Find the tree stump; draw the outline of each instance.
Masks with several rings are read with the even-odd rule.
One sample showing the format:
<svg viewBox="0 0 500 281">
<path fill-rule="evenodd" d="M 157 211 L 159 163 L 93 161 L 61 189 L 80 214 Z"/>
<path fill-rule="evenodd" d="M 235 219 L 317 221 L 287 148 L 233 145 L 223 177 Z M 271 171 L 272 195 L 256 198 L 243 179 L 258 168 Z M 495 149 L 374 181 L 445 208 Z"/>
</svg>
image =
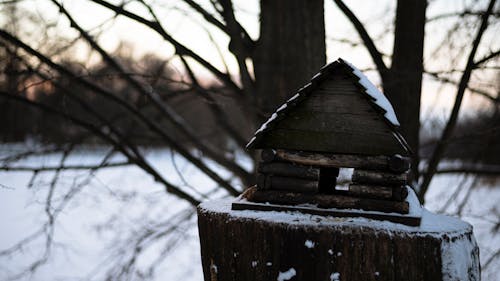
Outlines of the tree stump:
<svg viewBox="0 0 500 281">
<path fill-rule="evenodd" d="M 412 227 L 385 221 L 378 221 L 361 218 L 345 218 L 325 217 L 294 212 L 232 211 L 230 199 L 202 203 L 198 208 L 198 218 L 201 246 L 202 263 L 205 281 L 254 280 L 323 280 L 327 281 L 338 280 L 360 281 L 373 280 L 480 280 L 479 251 L 472 233 L 472 226 L 455 218 L 433 214 L 425 210 L 422 211 L 422 221 L 420 227 Z"/>
</svg>

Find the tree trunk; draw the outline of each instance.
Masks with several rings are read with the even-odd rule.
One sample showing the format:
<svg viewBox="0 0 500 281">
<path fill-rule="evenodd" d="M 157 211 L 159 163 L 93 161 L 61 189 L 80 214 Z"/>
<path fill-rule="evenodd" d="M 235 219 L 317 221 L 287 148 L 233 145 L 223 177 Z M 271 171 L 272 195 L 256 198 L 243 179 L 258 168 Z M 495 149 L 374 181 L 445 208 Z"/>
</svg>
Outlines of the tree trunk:
<svg viewBox="0 0 500 281">
<path fill-rule="evenodd" d="M 394 47 L 393 52 L 391 69 L 383 81 L 385 93 L 393 105 L 401 125 L 401 131 L 413 151 L 412 162 L 412 179 L 418 179 L 419 147 L 420 111 L 420 106 L 421 88 L 423 68 L 423 57 L 425 18 L 427 0 L 398 0 L 396 13 Z"/>
<path fill-rule="evenodd" d="M 307 83 L 312 76 L 325 64 L 326 60 L 324 17 L 324 1 L 282 0 L 261 0 L 260 35 L 254 54 L 254 63 L 257 93 L 257 103 L 262 114 L 260 121 L 271 113 L 300 87 Z"/>
<path fill-rule="evenodd" d="M 410 227 L 398 224 L 364 219 L 325 217 L 288 212 L 231 211 L 231 200 L 219 200 L 201 204 L 198 209 L 198 218 L 201 246 L 202 262 L 205 281 L 288 280 L 347 280 L 351 281 L 380 280 L 390 281 L 395 280 L 419 281 L 428 280 L 479 280 L 479 251 L 472 234 L 472 226 L 454 218 L 426 213 L 420 227 Z"/>
</svg>

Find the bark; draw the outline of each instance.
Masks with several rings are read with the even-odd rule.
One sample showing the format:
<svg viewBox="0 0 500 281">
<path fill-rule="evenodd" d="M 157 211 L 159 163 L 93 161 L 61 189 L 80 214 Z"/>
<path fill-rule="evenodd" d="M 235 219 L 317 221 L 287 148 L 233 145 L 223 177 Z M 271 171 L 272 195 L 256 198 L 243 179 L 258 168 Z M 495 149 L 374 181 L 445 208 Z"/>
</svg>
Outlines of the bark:
<svg viewBox="0 0 500 281">
<path fill-rule="evenodd" d="M 406 185 L 407 181 L 408 173 L 398 174 L 376 171 L 365 170 L 355 169 L 352 176 L 352 181 L 356 183 L 380 184 L 385 185 Z"/>
<path fill-rule="evenodd" d="M 420 106 L 421 88 L 423 68 L 423 55 L 424 39 L 425 17 L 427 4 L 427 0 L 398 0 L 395 23 L 395 34 L 391 68 L 388 74 L 383 81 L 385 93 L 393 106 L 401 125 L 401 132 L 407 141 L 413 151 L 412 160 L 412 179 L 418 179 L 419 147 L 420 111 Z"/>
<path fill-rule="evenodd" d="M 319 180 L 320 176 L 320 169 L 315 167 L 310 166 L 296 165 L 292 163 L 280 162 L 272 162 L 270 163 L 260 163 L 258 170 L 260 173 L 267 174 L 293 177 L 298 178 L 302 178 L 314 180 Z"/>
<path fill-rule="evenodd" d="M 306 193 L 317 193 L 319 189 L 319 181 L 317 180 L 301 178 L 285 177 L 273 175 L 258 174 L 258 178 L 257 185 L 259 189 L 267 190 L 269 189 L 279 191 Z"/>
<path fill-rule="evenodd" d="M 204 280 L 237 280 L 241 281 L 252 280 L 342 280 L 359 281 L 384 280 L 388 281 L 401 280 L 413 281 L 436 280 L 479 280 L 479 251 L 472 235 L 472 227 L 462 222 L 458 228 L 449 229 L 444 226 L 441 232 L 427 231 L 418 227 L 410 228 L 396 224 L 386 228 L 379 223 L 365 224 L 347 223 L 344 218 L 332 218 L 291 213 L 283 213 L 278 216 L 269 215 L 270 212 L 242 211 L 230 211 L 230 206 L 225 206 L 224 202 L 219 201 L 211 203 L 204 203 L 198 209 L 198 219 Z M 451 259 L 458 253 L 447 252 L 449 248 L 463 254 L 464 262 Z M 446 268 L 463 265 L 463 276 L 457 276 L 458 272 Z M 285 271 L 295 276 L 288 279 L 278 278 Z M 440 217 L 446 225 L 457 220 L 452 218 Z"/>
<path fill-rule="evenodd" d="M 370 170 L 384 170 L 396 173 L 401 173 L 407 171 L 409 164 L 409 158 L 396 155 L 388 157 L 383 155 L 377 156 L 364 156 L 344 154 L 320 153 L 312 153 L 299 151 L 277 150 L 276 155 L 276 159 L 283 159 L 297 164 L 323 167 L 352 168 L 358 168 Z"/>
<path fill-rule="evenodd" d="M 254 61 L 257 95 L 257 104 L 263 114 L 260 120 L 272 112 L 299 88 L 308 82 L 311 77 L 325 64 L 326 60 L 324 17 L 324 1 L 282 0 L 262 0 L 261 5 L 261 16 L 260 37 L 255 48 Z"/>
<path fill-rule="evenodd" d="M 369 211 L 392 212 L 403 214 L 409 214 L 409 206 L 408 202 L 401 202 L 386 200 L 369 199 L 344 195 L 322 194 L 298 193 L 288 191 L 270 190 L 263 190 L 252 188 L 254 190 L 246 191 L 244 197 L 250 202 L 278 204 L 279 205 L 292 205 L 309 204 L 316 205 L 320 208 L 358 209 Z"/>
</svg>

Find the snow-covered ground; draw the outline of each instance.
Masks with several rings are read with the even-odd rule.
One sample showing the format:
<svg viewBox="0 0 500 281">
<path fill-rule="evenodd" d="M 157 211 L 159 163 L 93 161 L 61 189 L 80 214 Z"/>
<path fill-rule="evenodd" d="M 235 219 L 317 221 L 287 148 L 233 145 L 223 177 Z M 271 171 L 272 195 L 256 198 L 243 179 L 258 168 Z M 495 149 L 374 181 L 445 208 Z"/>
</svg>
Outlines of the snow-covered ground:
<svg viewBox="0 0 500 281">
<path fill-rule="evenodd" d="M 130 235 L 144 233 L 144 229 L 170 229 L 169 239 L 154 240 L 146 252 L 140 256 L 137 267 L 144 275 L 151 273 L 146 266 L 156 260 L 163 250 L 167 252 L 154 273 L 158 280 L 202 280 L 199 246 L 196 225 L 196 216 L 188 213 L 181 213 L 188 205 L 165 193 L 163 187 L 138 168 L 131 166 L 102 169 L 89 179 L 87 171 L 66 172 L 61 175 L 53 196 L 53 203 L 50 209 L 55 210 L 65 194 L 82 186 L 81 190 L 60 214 L 54 233 L 54 246 L 47 263 L 39 268 L 34 275 L 27 275 L 20 280 L 92 280 L 117 267 L 118 262 L 124 263 L 131 254 L 122 248 L 134 249 Z M 469 194 L 468 189 L 475 179 L 454 175 L 436 176 L 428 193 L 426 208 L 438 212 L 459 186 L 463 187 L 454 200 L 444 212 L 452 214 L 461 208 L 462 217 L 473 225 L 477 241 L 481 249 L 482 264 L 500 247 L 500 236 L 492 228 L 498 220 L 500 189 L 494 182 L 478 181 Z M 32 177 L 32 172 L 0 172 L 0 252 L 8 248 L 34 232 L 48 219 L 45 205 L 53 173 L 40 173 L 31 187 L 27 188 Z M 147 159 L 174 183 L 181 185 L 187 189 L 194 187 L 210 190 L 216 185 L 177 156 L 174 164 L 170 151 L 166 149 L 149 150 Z M 39 237 L 14 254 L 0 257 L 0 280 L 4 280 L 11 274 L 18 272 L 38 258 L 42 257 L 46 241 Z M 104 150 L 84 150 L 71 155 L 66 164 L 91 164 L 99 162 Z M 61 155 L 48 154 L 20 162 L 17 165 L 57 164 Z M 483 280 L 495 280 L 500 272 L 500 262 L 497 258 L 483 273 Z M 17 147 L 3 145 L 0 150 L 0 156 Z M 461 206 L 462 198 L 470 194 L 469 200 Z M 186 217 L 191 217 L 185 224 L 176 221 Z M 222 192 L 211 196 L 218 198 L 226 196 Z M 182 172 L 183 178 L 179 177 L 178 172 Z"/>
</svg>

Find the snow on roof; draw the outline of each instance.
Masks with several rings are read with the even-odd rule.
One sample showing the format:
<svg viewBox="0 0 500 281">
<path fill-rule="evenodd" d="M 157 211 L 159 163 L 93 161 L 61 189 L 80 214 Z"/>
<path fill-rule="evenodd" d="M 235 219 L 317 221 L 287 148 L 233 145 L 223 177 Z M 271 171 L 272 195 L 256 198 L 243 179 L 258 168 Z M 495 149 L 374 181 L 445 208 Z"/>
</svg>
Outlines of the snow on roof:
<svg viewBox="0 0 500 281">
<path fill-rule="evenodd" d="M 390 124 L 395 127 L 399 127 L 400 125 L 392 106 L 385 96 L 374 86 L 362 72 L 350 63 L 340 58 L 339 59 L 323 67 L 320 72 L 313 76 L 310 82 L 303 87 L 294 95 L 278 108 L 278 110 L 255 132 L 254 136 L 247 145 L 247 149 L 258 142 L 263 133 L 267 131 L 271 127 L 273 123 L 280 119 L 285 112 L 294 107 L 307 96 L 320 84 L 315 82 L 323 80 L 324 76 L 337 66 L 344 65 L 350 68 L 352 72 L 359 80 L 357 81 L 360 86 L 365 89 L 365 93 L 370 97 L 370 101 L 374 103 L 379 108 L 384 112 L 384 119 Z"/>
<path fill-rule="evenodd" d="M 366 93 L 372 97 L 375 101 L 374 102 L 379 106 L 386 111 L 384 115 L 386 119 L 396 126 L 401 126 L 397 118 L 393 108 L 391 104 L 382 92 L 380 92 L 376 86 L 372 84 L 366 76 L 357 68 L 349 62 L 344 60 L 340 59 L 352 69 L 354 74 L 359 78 L 358 83 L 366 89 Z"/>
</svg>

